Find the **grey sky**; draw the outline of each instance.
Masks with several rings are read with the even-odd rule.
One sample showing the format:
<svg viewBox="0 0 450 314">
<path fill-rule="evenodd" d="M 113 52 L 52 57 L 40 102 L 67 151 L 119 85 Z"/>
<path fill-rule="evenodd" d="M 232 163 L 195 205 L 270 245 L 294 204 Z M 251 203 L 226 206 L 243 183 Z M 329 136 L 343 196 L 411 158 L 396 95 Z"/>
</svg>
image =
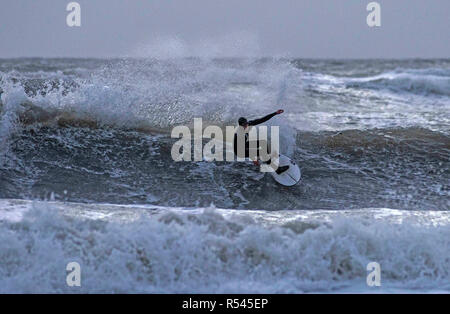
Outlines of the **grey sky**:
<svg viewBox="0 0 450 314">
<path fill-rule="evenodd" d="M 450 57 L 450 0 L 377 0 L 381 5 L 381 28 L 369 28 L 366 23 L 366 5 L 373 0 L 172 0 L 78 0 L 81 6 L 81 27 L 67 27 L 66 22 L 68 0 L 2 0 L 0 14 L 0 57 L 44 56 L 75 57 L 150 56 L 182 56 L 195 55 L 218 56 L 234 56 L 245 55 L 329 58 L 373 58 Z"/>
</svg>

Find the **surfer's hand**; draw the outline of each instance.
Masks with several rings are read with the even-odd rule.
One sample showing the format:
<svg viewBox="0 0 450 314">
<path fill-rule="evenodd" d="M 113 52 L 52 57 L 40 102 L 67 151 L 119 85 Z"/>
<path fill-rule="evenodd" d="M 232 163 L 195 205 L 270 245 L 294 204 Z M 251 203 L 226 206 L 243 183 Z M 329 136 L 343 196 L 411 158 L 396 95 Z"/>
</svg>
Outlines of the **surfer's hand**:
<svg viewBox="0 0 450 314">
<path fill-rule="evenodd" d="M 257 160 L 253 160 L 253 164 L 256 166 L 260 166 L 259 161 Z"/>
<path fill-rule="evenodd" d="M 285 111 L 281 109 L 280 109 L 276 111 L 276 114 L 281 114 Z"/>
</svg>

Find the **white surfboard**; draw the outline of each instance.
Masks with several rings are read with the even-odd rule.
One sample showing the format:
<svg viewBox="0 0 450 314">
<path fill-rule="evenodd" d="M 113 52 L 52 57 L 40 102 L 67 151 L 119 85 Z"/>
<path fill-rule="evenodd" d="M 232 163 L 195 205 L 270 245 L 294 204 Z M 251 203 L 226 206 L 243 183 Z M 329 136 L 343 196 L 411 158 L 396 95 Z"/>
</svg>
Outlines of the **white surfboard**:
<svg viewBox="0 0 450 314">
<path fill-rule="evenodd" d="M 300 181 L 301 177 L 301 171 L 298 165 L 292 160 L 288 157 L 281 154 L 280 153 L 279 162 L 279 167 L 282 166 L 288 165 L 289 169 L 280 174 L 278 174 L 275 172 L 271 172 L 272 177 L 273 175 L 274 180 L 281 184 L 285 186 L 292 186 L 296 184 Z"/>
</svg>

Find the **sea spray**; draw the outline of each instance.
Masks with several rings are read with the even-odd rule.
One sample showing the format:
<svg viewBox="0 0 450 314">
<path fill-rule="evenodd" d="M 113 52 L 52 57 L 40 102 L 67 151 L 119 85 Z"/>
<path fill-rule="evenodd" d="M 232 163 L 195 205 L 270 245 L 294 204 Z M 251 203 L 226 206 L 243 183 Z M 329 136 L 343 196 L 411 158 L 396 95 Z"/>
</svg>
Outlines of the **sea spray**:
<svg viewBox="0 0 450 314">
<path fill-rule="evenodd" d="M 19 127 L 18 122 L 19 116 L 24 107 L 20 106 L 25 103 L 28 99 L 26 94 L 21 86 L 3 86 L 3 92 L 1 95 L 1 102 L 2 104 L 0 114 L 0 165 L 3 165 L 6 161 L 6 156 L 10 153 L 9 146 L 9 141 L 12 134 L 17 131 Z"/>
</svg>

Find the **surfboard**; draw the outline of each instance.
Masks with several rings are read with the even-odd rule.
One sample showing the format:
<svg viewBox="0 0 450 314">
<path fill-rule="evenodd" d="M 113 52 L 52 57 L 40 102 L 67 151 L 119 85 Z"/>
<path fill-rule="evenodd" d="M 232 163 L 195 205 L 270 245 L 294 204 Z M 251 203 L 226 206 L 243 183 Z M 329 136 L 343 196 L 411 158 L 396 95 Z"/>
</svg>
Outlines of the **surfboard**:
<svg viewBox="0 0 450 314">
<path fill-rule="evenodd" d="M 301 171 L 298 165 L 293 160 L 288 157 L 284 155 L 280 154 L 279 157 L 279 166 L 283 166 L 288 165 L 289 169 L 280 174 L 278 174 L 275 172 L 271 172 L 271 174 L 275 181 L 282 185 L 287 186 L 292 186 L 296 184 L 300 181 L 301 177 Z"/>
</svg>

